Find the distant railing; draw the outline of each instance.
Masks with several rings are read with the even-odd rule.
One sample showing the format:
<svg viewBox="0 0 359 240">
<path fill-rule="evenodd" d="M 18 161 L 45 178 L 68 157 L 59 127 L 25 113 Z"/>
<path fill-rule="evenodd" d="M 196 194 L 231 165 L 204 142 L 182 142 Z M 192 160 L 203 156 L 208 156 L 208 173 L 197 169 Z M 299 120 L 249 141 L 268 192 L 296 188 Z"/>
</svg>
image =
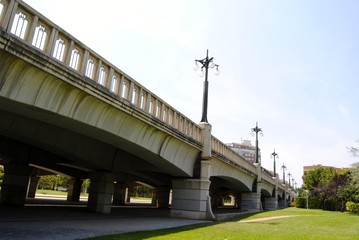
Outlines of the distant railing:
<svg viewBox="0 0 359 240">
<path fill-rule="evenodd" d="M 35 10 L 21 0 L 0 0 L 0 29 L 11 35 L 20 39 L 25 43 L 79 74 L 82 76 L 92 80 L 103 86 L 135 107 L 158 119 L 164 123 L 176 129 L 180 132 L 198 142 L 203 143 L 202 128 L 158 97 L 140 84 L 68 33 Z M 212 136 L 212 150 L 248 170 L 255 173 L 255 167 L 230 148 L 216 138 Z"/>
</svg>

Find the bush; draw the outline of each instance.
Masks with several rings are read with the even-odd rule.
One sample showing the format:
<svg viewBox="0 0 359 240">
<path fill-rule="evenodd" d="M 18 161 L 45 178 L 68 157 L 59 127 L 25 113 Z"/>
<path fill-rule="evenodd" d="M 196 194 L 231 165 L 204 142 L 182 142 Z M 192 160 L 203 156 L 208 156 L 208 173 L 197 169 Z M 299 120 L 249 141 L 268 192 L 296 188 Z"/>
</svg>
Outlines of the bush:
<svg viewBox="0 0 359 240">
<path fill-rule="evenodd" d="M 307 198 L 305 197 L 297 197 L 296 200 L 296 207 L 299 208 L 306 208 L 307 206 Z"/>
<path fill-rule="evenodd" d="M 309 208 L 312 209 L 322 209 L 322 205 L 319 198 L 318 198 L 314 196 L 310 196 L 309 199 Z"/>
<path fill-rule="evenodd" d="M 346 208 L 348 212 L 352 213 L 359 214 L 359 203 L 349 202 L 346 203 Z"/>
<path fill-rule="evenodd" d="M 289 207 L 296 207 L 296 203 L 297 202 L 293 201 L 289 203 Z"/>
</svg>

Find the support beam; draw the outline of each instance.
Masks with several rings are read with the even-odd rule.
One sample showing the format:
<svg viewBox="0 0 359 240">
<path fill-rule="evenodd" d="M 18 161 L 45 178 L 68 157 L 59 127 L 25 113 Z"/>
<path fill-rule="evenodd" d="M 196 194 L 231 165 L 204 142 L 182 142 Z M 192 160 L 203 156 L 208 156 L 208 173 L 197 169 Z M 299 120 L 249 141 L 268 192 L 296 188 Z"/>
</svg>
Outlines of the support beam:
<svg viewBox="0 0 359 240">
<path fill-rule="evenodd" d="M 157 207 L 160 208 L 168 208 L 169 206 L 170 188 L 166 186 L 161 186 L 157 188 Z"/>
<path fill-rule="evenodd" d="M 278 208 L 278 201 L 276 197 L 268 197 L 266 198 L 265 199 L 265 210 L 274 210 Z"/>
<path fill-rule="evenodd" d="M 121 206 L 124 206 L 126 202 L 126 192 L 127 188 L 126 184 L 120 182 L 116 182 L 114 185 L 114 191 L 113 200 L 113 204 Z"/>
<path fill-rule="evenodd" d="M 4 177 L 1 190 L 1 204 L 6 205 L 20 206 L 24 206 L 28 190 L 29 180 L 30 180 L 30 176 L 33 170 L 33 168 L 24 163 L 14 162 L 4 163 Z"/>
<path fill-rule="evenodd" d="M 111 208 L 113 191 L 114 187 L 114 178 L 113 174 L 106 172 L 94 172 L 90 174 L 91 182 L 88 203 L 87 207 L 90 211 L 98 213 L 102 213 L 106 214 L 111 213 Z"/>
<path fill-rule="evenodd" d="M 241 210 L 246 211 L 260 211 L 261 209 L 261 194 L 256 192 L 257 193 L 242 193 L 241 196 Z"/>
<path fill-rule="evenodd" d="M 27 197 L 30 198 L 35 198 L 37 188 L 40 178 L 39 176 L 31 176 L 30 179 L 28 190 Z"/>
<path fill-rule="evenodd" d="M 67 201 L 70 201 L 79 202 L 80 200 L 81 189 L 83 181 L 81 179 L 75 178 L 71 178 L 69 181 L 68 193 L 67 197 Z"/>
<path fill-rule="evenodd" d="M 201 179 L 172 179 L 172 196 L 171 217 L 206 220 L 211 219 L 214 217 L 211 209 L 211 205 L 209 195 L 210 179 L 209 181 L 210 171 L 210 161 L 202 160 L 201 165 Z"/>
</svg>

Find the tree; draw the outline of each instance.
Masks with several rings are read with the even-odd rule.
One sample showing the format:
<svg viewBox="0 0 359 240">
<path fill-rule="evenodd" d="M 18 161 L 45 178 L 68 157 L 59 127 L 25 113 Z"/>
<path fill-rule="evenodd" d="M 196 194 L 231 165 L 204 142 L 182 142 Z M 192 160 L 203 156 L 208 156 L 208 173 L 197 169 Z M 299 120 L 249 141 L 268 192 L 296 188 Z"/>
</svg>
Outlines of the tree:
<svg viewBox="0 0 359 240">
<path fill-rule="evenodd" d="M 352 147 L 347 147 L 347 148 L 353 157 L 358 157 L 359 155 L 359 147 L 355 147 L 351 146 Z M 356 141 L 359 145 L 359 140 L 357 140 Z"/>
<path fill-rule="evenodd" d="M 0 165 L 0 188 L 2 185 L 2 183 L 4 175 L 4 167 Z"/>
<path fill-rule="evenodd" d="M 359 162 L 352 164 L 352 167 L 350 171 L 350 178 L 346 187 L 342 189 L 340 193 L 346 201 L 351 201 L 357 203 L 359 203 Z"/>
<path fill-rule="evenodd" d="M 303 189 L 308 190 L 311 197 L 312 205 L 315 208 L 319 208 L 327 210 L 344 210 L 347 196 L 345 190 L 348 184 L 350 177 L 350 172 L 348 171 L 341 173 L 336 172 L 335 168 L 329 167 L 322 167 L 320 168 L 305 172 L 303 179 Z"/>
<path fill-rule="evenodd" d="M 56 190 L 59 186 L 68 188 L 68 180 L 66 177 L 57 175 L 46 175 L 40 177 L 38 188 L 43 189 L 47 189 Z"/>
<path fill-rule="evenodd" d="M 320 185 L 318 184 L 325 184 L 325 185 L 329 184 L 332 179 L 336 173 L 334 168 L 330 167 L 322 167 L 310 171 L 306 171 L 304 174 L 303 179 L 303 189 L 311 191 L 315 189 Z"/>
</svg>

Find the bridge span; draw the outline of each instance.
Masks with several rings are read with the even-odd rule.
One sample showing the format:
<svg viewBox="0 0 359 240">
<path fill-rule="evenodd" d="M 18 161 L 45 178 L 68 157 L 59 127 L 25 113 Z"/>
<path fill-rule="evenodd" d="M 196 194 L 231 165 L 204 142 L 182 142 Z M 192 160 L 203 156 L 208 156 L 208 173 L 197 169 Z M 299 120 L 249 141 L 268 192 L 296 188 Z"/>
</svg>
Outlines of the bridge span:
<svg viewBox="0 0 359 240">
<path fill-rule="evenodd" d="M 152 187 L 155 192 L 153 202 L 160 208 L 171 208 L 171 216 L 176 217 L 199 219 L 209 219 L 215 217 L 212 212 L 213 208 L 223 207 L 223 197 L 232 196 L 234 200 L 233 207 L 245 211 L 249 210 L 274 209 L 287 206 L 288 202 L 293 200 L 295 193 L 258 164 L 254 164 L 244 159 L 211 134 L 211 125 L 205 122 L 195 123 L 136 81 L 71 35 L 21 0 L 0 0 L 0 164 L 4 165 L 5 174 L 1 191 L 1 205 L 24 205 L 27 197 L 33 197 L 41 171 L 49 171 L 69 177 L 71 184 L 67 197 L 68 201 L 79 201 L 82 179 L 90 179 L 91 183 L 87 207 L 91 211 L 102 213 L 110 213 L 112 204 L 126 204 L 126 190 L 135 183 L 141 183 Z"/>
</svg>

